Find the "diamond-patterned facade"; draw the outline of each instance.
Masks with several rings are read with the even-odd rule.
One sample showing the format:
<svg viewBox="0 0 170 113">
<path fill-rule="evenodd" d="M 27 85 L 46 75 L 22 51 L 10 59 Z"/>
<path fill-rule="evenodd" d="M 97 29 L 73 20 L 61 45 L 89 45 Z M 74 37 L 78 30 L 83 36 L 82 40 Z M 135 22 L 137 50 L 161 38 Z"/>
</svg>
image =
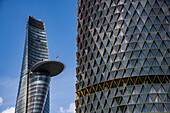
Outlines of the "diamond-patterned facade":
<svg viewBox="0 0 170 113">
<path fill-rule="evenodd" d="M 77 68 L 76 70 L 77 74 L 76 93 L 77 97 L 76 104 L 76 112 L 79 113 L 131 113 L 150 112 L 170 112 L 170 39 L 170 0 L 78 0 L 78 28 L 77 45 L 78 49 L 77 54 Z"/>
</svg>

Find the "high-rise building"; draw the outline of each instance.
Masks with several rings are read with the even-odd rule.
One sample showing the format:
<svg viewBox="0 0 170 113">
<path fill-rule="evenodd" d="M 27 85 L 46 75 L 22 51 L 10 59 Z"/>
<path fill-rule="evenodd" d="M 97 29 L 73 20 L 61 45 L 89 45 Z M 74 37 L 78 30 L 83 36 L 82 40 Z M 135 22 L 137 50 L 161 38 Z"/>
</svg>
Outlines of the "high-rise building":
<svg viewBox="0 0 170 113">
<path fill-rule="evenodd" d="M 29 16 L 28 18 L 28 22 L 27 27 L 25 45 L 23 59 L 21 73 L 19 86 L 15 113 L 49 113 L 49 102 L 50 80 L 51 77 L 61 73 L 64 68 L 63 64 L 57 61 L 53 61 L 49 60 L 48 47 L 46 35 L 46 30 L 44 24 L 41 20 L 36 19 L 33 17 Z"/>
<path fill-rule="evenodd" d="M 77 97 L 76 104 L 76 113 L 134 113 L 149 112 L 147 113 L 156 112 L 170 112 L 170 7 L 170 0 L 78 0 L 78 17 L 77 56 L 77 74 L 76 93 Z"/>
</svg>

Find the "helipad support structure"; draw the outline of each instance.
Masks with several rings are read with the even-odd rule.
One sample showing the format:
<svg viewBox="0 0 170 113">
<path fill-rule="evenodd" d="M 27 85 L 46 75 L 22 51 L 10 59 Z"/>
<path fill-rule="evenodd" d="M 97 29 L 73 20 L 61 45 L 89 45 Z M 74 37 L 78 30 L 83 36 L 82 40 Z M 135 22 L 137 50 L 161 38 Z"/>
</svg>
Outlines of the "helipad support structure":
<svg viewBox="0 0 170 113">
<path fill-rule="evenodd" d="M 49 108 L 49 107 L 50 106 L 45 104 L 48 103 L 49 99 L 46 97 L 50 97 L 48 95 L 49 92 L 50 78 L 57 75 L 63 71 L 64 67 L 65 66 L 61 63 L 57 61 L 53 61 L 49 60 L 47 61 L 41 61 L 35 64 L 32 68 L 29 73 L 29 87 L 28 92 L 29 92 L 27 109 L 28 113 L 49 113 L 49 110 L 44 108 Z M 44 107 L 47 106 L 49 106 L 48 107 Z"/>
<path fill-rule="evenodd" d="M 20 80 L 17 99 L 15 113 L 49 113 L 50 111 L 49 102 L 50 104 L 49 93 L 50 89 L 49 89 L 51 77 L 57 75 L 62 72 L 63 68 L 64 70 L 64 65 L 61 63 L 57 61 L 53 61 L 49 60 L 48 47 L 46 35 L 46 30 L 43 22 L 33 17 L 29 16 L 28 21 L 26 32 L 26 36 L 24 52 L 22 66 Z"/>
<path fill-rule="evenodd" d="M 31 71 L 34 72 L 46 72 L 52 77 L 59 74 L 60 73 L 61 73 L 64 68 L 64 66 L 61 62 L 49 60 L 45 61 L 41 61 L 37 63 L 32 67 Z"/>
</svg>

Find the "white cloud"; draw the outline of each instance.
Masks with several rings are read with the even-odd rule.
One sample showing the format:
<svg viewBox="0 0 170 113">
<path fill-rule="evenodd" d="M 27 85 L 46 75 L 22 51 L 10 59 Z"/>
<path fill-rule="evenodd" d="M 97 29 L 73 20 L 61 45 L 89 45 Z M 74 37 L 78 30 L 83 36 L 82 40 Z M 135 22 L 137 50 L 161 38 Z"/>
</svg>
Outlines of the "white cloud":
<svg viewBox="0 0 170 113">
<path fill-rule="evenodd" d="M 72 103 L 70 104 L 68 109 L 66 108 L 60 107 L 60 113 L 75 113 L 75 103 Z"/>
<path fill-rule="evenodd" d="M 3 102 L 3 98 L 1 97 L 0 97 L 0 104 L 1 106 Z"/>
<path fill-rule="evenodd" d="M 12 108 L 8 108 L 5 110 L 1 112 L 3 113 L 14 113 L 15 111 L 15 107 L 10 107 Z"/>
</svg>

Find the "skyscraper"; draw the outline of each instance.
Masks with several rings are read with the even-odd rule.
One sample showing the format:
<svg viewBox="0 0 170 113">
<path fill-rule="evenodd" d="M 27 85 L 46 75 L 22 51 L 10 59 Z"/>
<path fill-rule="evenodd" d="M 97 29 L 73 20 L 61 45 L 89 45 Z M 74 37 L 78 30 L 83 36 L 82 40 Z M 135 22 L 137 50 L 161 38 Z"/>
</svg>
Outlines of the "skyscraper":
<svg viewBox="0 0 170 113">
<path fill-rule="evenodd" d="M 46 34 L 46 30 L 43 22 L 33 17 L 29 16 L 28 18 L 28 22 L 27 27 L 25 45 L 23 59 L 21 73 L 19 86 L 17 100 L 15 113 L 49 113 L 49 105 L 50 77 L 54 76 L 60 73 L 61 73 L 64 68 L 63 64 L 57 61 L 53 61 L 49 60 L 48 46 L 47 41 Z"/>
<path fill-rule="evenodd" d="M 170 39 L 170 0 L 78 0 L 78 24 L 77 49 L 78 47 L 77 56 L 77 74 L 76 93 L 77 97 L 76 104 L 76 113 L 125 113 L 156 112 L 170 112 Z"/>
</svg>

